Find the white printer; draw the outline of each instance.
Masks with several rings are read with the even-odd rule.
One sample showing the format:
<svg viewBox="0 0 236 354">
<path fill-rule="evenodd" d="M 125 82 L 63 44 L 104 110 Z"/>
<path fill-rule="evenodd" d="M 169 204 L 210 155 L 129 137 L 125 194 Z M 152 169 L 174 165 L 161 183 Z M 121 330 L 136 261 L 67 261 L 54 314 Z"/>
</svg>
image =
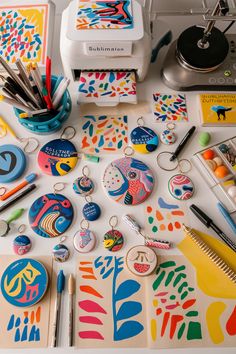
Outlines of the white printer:
<svg viewBox="0 0 236 354">
<path fill-rule="evenodd" d="M 160 33 L 157 39 L 152 39 L 149 12 L 136 0 L 131 0 L 133 22 L 131 28 L 113 29 L 99 29 L 95 28 L 89 29 L 78 28 L 79 6 L 85 3 L 78 0 L 73 0 L 64 11 L 62 17 L 60 44 L 61 57 L 65 74 L 77 87 L 81 71 L 88 71 L 107 70 L 111 71 L 126 70 L 135 70 L 138 82 L 144 80 L 148 70 L 151 60 L 154 60 L 161 46 L 169 44 L 171 40 L 171 33 L 163 24 L 159 26 Z"/>
</svg>

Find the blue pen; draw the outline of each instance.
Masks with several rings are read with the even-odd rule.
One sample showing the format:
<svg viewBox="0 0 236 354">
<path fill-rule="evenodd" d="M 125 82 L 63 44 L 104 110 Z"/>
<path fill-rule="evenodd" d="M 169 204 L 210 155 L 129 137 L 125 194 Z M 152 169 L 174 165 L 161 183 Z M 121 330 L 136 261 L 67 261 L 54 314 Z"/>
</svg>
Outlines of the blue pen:
<svg viewBox="0 0 236 354">
<path fill-rule="evenodd" d="M 220 203 L 217 203 L 218 210 L 220 211 L 224 218 L 235 234 L 236 234 L 236 224 L 235 222 L 232 218 L 230 214 L 226 208 Z"/>
<path fill-rule="evenodd" d="M 53 325 L 53 330 L 51 347 L 57 347 L 58 341 L 58 336 L 60 319 L 61 305 L 61 296 L 65 286 L 65 276 L 63 272 L 63 270 L 60 270 L 57 277 L 57 296 L 55 305 L 55 309 Z"/>
</svg>

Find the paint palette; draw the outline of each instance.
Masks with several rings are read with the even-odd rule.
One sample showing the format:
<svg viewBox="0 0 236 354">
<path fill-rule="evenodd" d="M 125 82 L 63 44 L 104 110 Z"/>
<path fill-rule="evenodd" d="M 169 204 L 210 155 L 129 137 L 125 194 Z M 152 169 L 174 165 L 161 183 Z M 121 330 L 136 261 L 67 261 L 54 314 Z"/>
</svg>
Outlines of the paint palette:
<svg viewBox="0 0 236 354">
<path fill-rule="evenodd" d="M 236 137 L 232 137 L 232 138 L 198 152 L 194 156 L 193 162 L 194 161 L 198 170 L 217 197 L 229 211 L 231 213 L 236 211 Z"/>
<path fill-rule="evenodd" d="M 13 262 L 6 268 L 2 276 L 1 281 L 1 291 L 6 301 L 15 306 L 20 307 L 26 307 L 31 306 L 39 302 L 43 297 L 47 289 L 48 285 L 48 275 L 46 269 L 42 263 L 33 259 L 24 258 Z"/>
</svg>

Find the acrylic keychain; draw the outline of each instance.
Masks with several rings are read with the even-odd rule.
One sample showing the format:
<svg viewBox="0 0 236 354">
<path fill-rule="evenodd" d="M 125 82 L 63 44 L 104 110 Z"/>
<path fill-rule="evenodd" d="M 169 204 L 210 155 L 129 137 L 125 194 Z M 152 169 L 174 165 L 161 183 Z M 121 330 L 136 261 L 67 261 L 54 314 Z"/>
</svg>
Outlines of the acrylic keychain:
<svg viewBox="0 0 236 354">
<path fill-rule="evenodd" d="M 19 138 L 16 134 L 14 130 L 10 127 L 8 123 L 7 124 L 1 116 L 0 119 L 0 138 L 4 138 L 7 134 L 8 133 L 14 137 L 17 141 L 24 144 L 23 151 L 28 154 L 30 154 L 36 151 L 38 148 L 40 144 L 38 140 L 35 138 L 31 137 L 23 138 Z M 32 147 L 32 148 L 29 147 L 33 146 Z"/>
<path fill-rule="evenodd" d="M 129 146 L 124 149 L 125 157 L 115 160 L 109 164 L 105 170 L 102 181 L 104 188 L 108 194 L 108 196 L 117 202 L 126 205 L 135 205 L 139 204 L 143 202 L 149 197 L 153 190 L 154 186 L 154 178 L 153 173 L 149 167 L 143 162 L 132 157 L 134 150 Z"/>
<path fill-rule="evenodd" d="M 84 218 L 89 221 L 93 221 L 97 220 L 100 216 L 101 214 L 101 210 L 100 206 L 96 203 L 92 202 L 92 200 L 91 196 L 86 196 L 85 199 L 86 203 L 83 208 L 82 211 Z"/>
<path fill-rule="evenodd" d="M 177 139 L 177 137 L 175 133 L 174 132 L 175 127 L 175 123 L 169 123 L 166 125 L 166 129 L 161 133 L 160 138 L 161 142 L 166 145 L 171 145 L 175 143 Z"/>
<path fill-rule="evenodd" d="M 74 243 L 74 247 L 76 250 L 77 251 L 81 253 L 87 253 L 93 250 L 96 244 L 96 237 L 94 233 L 89 229 L 89 223 L 87 220 L 83 219 L 80 224 L 80 230 L 75 233 L 73 243 Z"/>
<path fill-rule="evenodd" d="M 13 250 L 15 253 L 16 254 L 21 256 L 29 252 L 31 248 L 32 244 L 30 238 L 27 236 L 22 233 L 24 233 L 26 229 L 26 225 L 23 224 L 19 226 L 18 231 L 20 233 L 13 241 Z"/>
<path fill-rule="evenodd" d="M 52 255 L 53 253 L 53 259 L 58 262 L 62 263 L 67 261 L 70 255 L 70 252 L 68 248 L 64 243 L 67 238 L 67 236 L 61 236 L 59 244 L 55 245 L 53 248 Z"/>
<path fill-rule="evenodd" d="M 112 216 L 109 221 L 109 225 L 111 226 L 111 230 L 107 231 L 104 236 L 104 242 L 103 240 L 104 248 L 107 249 L 107 250 L 112 252 L 116 252 L 118 251 L 123 247 L 124 243 L 124 239 L 122 233 L 116 229 L 114 228 L 116 227 L 118 223 L 118 219 L 117 216 Z"/>
<path fill-rule="evenodd" d="M 54 193 L 45 194 L 34 201 L 29 211 L 29 222 L 31 227 L 34 232 L 40 236 L 47 238 L 52 238 L 60 236 L 69 228 L 73 221 L 74 215 L 73 207 L 69 199 L 63 195 L 58 193 L 66 188 L 64 183 L 56 183 L 54 186 Z"/>
<path fill-rule="evenodd" d="M 84 197 L 88 196 L 92 194 L 94 190 L 94 184 L 92 180 L 88 177 L 89 175 L 89 169 L 87 165 L 83 167 L 82 172 L 82 176 L 76 179 L 73 184 L 73 188 L 74 192 L 80 196 Z"/>
<path fill-rule="evenodd" d="M 144 125 L 144 121 L 142 117 L 141 117 L 137 119 L 137 124 L 138 126 L 134 129 L 133 129 L 130 135 L 130 137 L 132 144 L 133 149 L 139 153 L 146 154 L 150 153 L 156 150 L 159 144 L 159 139 L 157 134 L 151 129 L 145 126 Z"/>
<path fill-rule="evenodd" d="M 171 196 L 180 201 L 187 200 L 193 196 L 195 188 L 194 189 L 194 184 L 191 179 L 186 174 L 191 170 L 192 166 L 190 161 L 186 159 L 177 160 L 174 162 L 169 162 L 169 157 L 173 153 L 165 151 L 158 154 L 157 159 L 157 163 L 160 168 L 165 171 L 173 171 L 179 169 L 180 173 L 178 173 L 171 177 L 168 182 L 168 190 Z M 167 160 L 170 165 L 166 165 Z M 187 167 L 182 167 L 185 163 Z"/>
<path fill-rule="evenodd" d="M 38 154 L 38 164 L 40 168 L 45 174 L 53 176 L 63 176 L 67 174 L 74 169 L 77 163 L 78 159 L 78 153 L 76 148 L 71 141 L 76 135 L 76 131 L 74 127 L 68 125 L 63 131 L 59 139 L 52 140 L 45 144 L 40 150 Z"/>
</svg>

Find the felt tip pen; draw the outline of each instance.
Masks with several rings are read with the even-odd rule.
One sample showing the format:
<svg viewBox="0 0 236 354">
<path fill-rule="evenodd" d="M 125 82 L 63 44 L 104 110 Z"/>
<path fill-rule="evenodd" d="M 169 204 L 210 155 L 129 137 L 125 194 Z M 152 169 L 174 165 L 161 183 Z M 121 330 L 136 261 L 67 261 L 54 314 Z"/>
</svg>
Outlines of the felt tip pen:
<svg viewBox="0 0 236 354">
<path fill-rule="evenodd" d="M 17 186 L 6 193 L 2 196 L 0 198 L 1 201 L 3 201 L 7 199 L 15 194 L 29 184 L 35 181 L 37 177 L 37 174 L 33 173 L 25 177 L 25 180 Z"/>
<path fill-rule="evenodd" d="M 74 315 L 73 300 L 73 296 L 75 292 L 75 284 L 74 279 L 72 274 L 70 274 L 68 281 L 68 285 L 69 303 L 69 334 L 68 338 L 69 342 L 69 346 L 72 347 L 73 345 L 73 329 Z"/>
<path fill-rule="evenodd" d="M 63 290 L 64 292 L 65 282 L 65 276 L 63 272 L 63 270 L 60 270 L 57 277 L 57 295 L 55 304 L 55 308 L 53 324 L 53 329 L 52 338 L 51 347 L 57 347 L 58 343 L 59 326 L 60 322 L 61 302 L 61 298 Z"/>
<path fill-rule="evenodd" d="M 50 112 L 49 110 L 45 108 L 45 109 L 38 110 L 32 111 L 30 111 L 22 113 L 19 114 L 19 118 L 22 119 L 30 118 L 37 115 L 38 116 L 43 116 L 49 114 Z"/>
<path fill-rule="evenodd" d="M 18 194 L 12 199 L 11 200 L 0 207 L 0 213 L 4 211 L 8 208 L 15 204 L 17 202 L 22 199 L 30 193 L 36 188 L 36 186 L 35 184 L 31 184 L 28 188 L 24 190 L 20 193 Z"/>
<path fill-rule="evenodd" d="M 21 110 L 27 111 L 28 109 L 29 111 L 29 107 L 26 106 L 13 99 L 7 97 L 3 95 L 0 95 L 0 102 L 3 102 L 10 105 L 15 107 Z"/>
<path fill-rule="evenodd" d="M 199 220 L 208 228 L 209 228 L 213 229 L 216 233 L 230 248 L 236 252 L 236 244 L 219 228 L 208 215 L 207 215 L 199 208 L 195 205 L 193 203 L 190 207 L 190 209 Z"/>
<path fill-rule="evenodd" d="M 174 161 L 179 155 L 186 145 L 189 140 L 193 134 L 196 128 L 194 125 L 187 133 L 181 141 L 180 143 L 173 154 L 172 155 L 170 159 L 170 161 Z"/>
<path fill-rule="evenodd" d="M 53 97 L 53 107 L 56 109 L 59 105 L 62 98 L 66 90 L 69 85 L 70 81 L 69 79 L 65 79 L 61 81 Z"/>
<path fill-rule="evenodd" d="M 53 108 L 53 105 L 50 97 L 46 88 L 44 87 L 42 91 L 43 96 L 44 100 L 46 103 L 47 108 L 50 110 L 54 109 Z"/>
</svg>

